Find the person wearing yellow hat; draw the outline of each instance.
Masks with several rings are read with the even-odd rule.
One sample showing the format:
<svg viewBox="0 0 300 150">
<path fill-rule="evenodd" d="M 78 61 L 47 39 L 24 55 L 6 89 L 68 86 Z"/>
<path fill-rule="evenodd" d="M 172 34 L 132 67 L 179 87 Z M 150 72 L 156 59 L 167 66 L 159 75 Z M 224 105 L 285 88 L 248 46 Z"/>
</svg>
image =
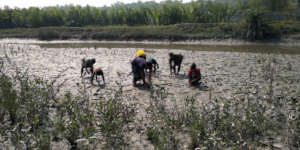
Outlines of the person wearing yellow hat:
<svg viewBox="0 0 300 150">
<path fill-rule="evenodd" d="M 140 80 L 144 81 L 143 82 L 143 86 L 144 85 L 146 84 L 145 77 L 145 73 L 146 59 L 146 55 L 144 51 L 145 50 L 139 50 L 136 54 L 136 58 L 131 62 L 133 75 L 133 85 L 136 86 L 136 82 Z M 151 75 L 149 75 L 149 81 L 151 81 Z"/>
<path fill-rule="evenodd" d="M 141 49 L 137 51 L 136 56 L 137 57 L 146 57 L 144 50 Z"/>
</svg>

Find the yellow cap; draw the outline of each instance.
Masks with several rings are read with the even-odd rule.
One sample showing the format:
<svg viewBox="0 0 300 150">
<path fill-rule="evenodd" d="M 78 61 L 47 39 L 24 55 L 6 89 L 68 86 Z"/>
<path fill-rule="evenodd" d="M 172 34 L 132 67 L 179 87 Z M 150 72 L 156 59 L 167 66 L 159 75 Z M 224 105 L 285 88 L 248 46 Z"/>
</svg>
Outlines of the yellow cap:
<svg viewBox="0 0 300 150">
<path fill-rule="evenodd" d="M 146 56 L 144 50 L 140 49 L 141 50 L 138 50 L 137 54 L 136 52 L 136 57 L 145 56 Z"/>
</svg>

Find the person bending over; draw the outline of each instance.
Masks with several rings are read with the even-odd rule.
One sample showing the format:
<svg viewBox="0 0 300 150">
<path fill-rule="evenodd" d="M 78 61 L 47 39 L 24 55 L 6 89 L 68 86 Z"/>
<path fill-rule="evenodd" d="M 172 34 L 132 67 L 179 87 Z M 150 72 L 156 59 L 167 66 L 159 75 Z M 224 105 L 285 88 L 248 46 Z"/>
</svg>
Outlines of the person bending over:
<svg viewBox="0 0 300 150">
<path fill-rule="evenodd" d="M 201 73 L 199 68 L 197 68 L 195 63 L 193 63 L 190 68 L 189 72 L 188 73 L 189 80 L 189 84 L 194 86 L 199 85 L 199 81 L 201 80 Z"/>
<path fill-rule="evenodd" d="M 154 58 L 150 58 L 146 63 L 146 67 L 145 68 L 147 72 L 152 72 L 152 71 L 156 72 L 156 71 L 159 67 L 159 65 L 155 59 Z"/>
<path fill-rule="evenodd" d="M 97 80 L 97 76 L 102 76 L 103 84 L 105 84 L 105 80 L 103 70 L 100 68 L 96 68 L 93 72 L 91 78 L 91 83 L 93 86 L 93 81 L 95 77 L 96 79 L 96 80 L 99 84 L 98 78 Z"/>
<path fill-rule="evenodd" d="M 133 75 L 133 86 L 136 86 L 136 82 L 140 80 L 144 81 L 143 82 L 143 86 L 144 85 L 146 84 L 145 77 L 145 72 L 146 62 L 147 64 L 146 60 L 146 56 L 143 50 L 139 50 L 137 53 L 137 57 L 131 62 Z M 150 72 L 149 79 L 149 83 L 151 80 L 151 74 Z"/>
</svg>

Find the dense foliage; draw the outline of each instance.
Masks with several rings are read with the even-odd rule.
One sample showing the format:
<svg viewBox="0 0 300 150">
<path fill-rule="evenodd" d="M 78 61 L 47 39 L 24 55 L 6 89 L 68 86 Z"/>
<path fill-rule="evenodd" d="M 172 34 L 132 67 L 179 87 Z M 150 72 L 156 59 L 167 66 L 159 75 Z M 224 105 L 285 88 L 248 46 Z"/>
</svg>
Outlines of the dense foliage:
<svg viewBox="0 0 300 150">
<path fill-rule="evenodd" d="M 76 26 L 99 25 L 103 26 L 110 25 L 167 25 L 181 23 L 212 23 L 233 22 L 241 20 L 249 15 L 248 12 L 256 11 L 271 14 L 267 17 L 273 20 L 296 20 L 296 10 L 299 5 L 299 1 L 293 0 L 218 0 L 210 1 L 200 0 L 187 3 L 176 0 L 174 1 L 170 0 L 159 3 L 153 2 L 142 2 L 127 4 L 121 3 L 119 2 L 109 7 L 103 7 L 99 8 L 90 6 L 72 6 L 74 5 L 39 8 L 32 7 L 30 8 L 13 8 L 5 7 L 0 9 L 0 28 L 31 27 L 56 26 Z"/>
</svg>

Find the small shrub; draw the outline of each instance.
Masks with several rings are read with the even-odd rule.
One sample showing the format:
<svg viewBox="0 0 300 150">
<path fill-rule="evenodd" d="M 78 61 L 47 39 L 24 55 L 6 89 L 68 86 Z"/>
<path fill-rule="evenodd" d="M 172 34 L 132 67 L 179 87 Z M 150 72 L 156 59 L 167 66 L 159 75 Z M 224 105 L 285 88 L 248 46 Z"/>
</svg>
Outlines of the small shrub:
<svg viewBox="0 0 300 150">
<path fill-rule="evenodd" d="M 56 31 L 55 30 L 53 31 L 54 30 L 45 29 L 41 29 L 38 34 L 38 39 L 43 40 L 51 40 L 58 39 L 60 38 L 60 34 Z"/>
<path fill-rule="evenodd" d="M 62 32 L 59 37 L 59 39 L 63 40 L 67 40 L 72 38 L 72 35 L 70 33 L 66 32 Z M 73 38 L 74 38 L 74 37 L 73 36 Z"/>
<path fill-rule="evenodd" d="M 66 93 L 64 97 L 58 105 L 58 116 L 54 124 L 56 132 L 54 134 L 55 137 L 60 136 L 64 137 L 65 138 L 70 142 L 72 149 L 76 149 L 77 145 L 76 140 L 82 138 L 87 138 L 91 137 L 94 133 L 95 132 L 94 121 L 95 121 L 93 112 L 90 107 L 88 100 L 89 98 L 85 96 L 87 95 L 78 96 L 74 97 L 71 93 Z M 61 132 L 63 134 L 59 135 L 57 132 Z"/>
<path fill-rule="evenodd" d="M 17 101 L 17 93 L 13 86 L 13 84 L 10 77 L 6 76 L 5 74 L 1 74 L 0 77 L 0 107 L 2 111 L 1 118 L 2 121 L 6 111 L 7 112 L 8 112 L 11 121 L 11 125 L 15 125 L 15 124 L 18 119 L 18 115 L 17 114 L 19 110 L 18 110 L 20 106 L 18 102 Z"/>
<path fill-rule="evenodd" d="M 120 38 L 120 36 L 118 34 L 112 33 L 108 31 L 101 31 L 103 32 L 98 32 L 91 35 L 91 38 L 94 40 L 119 40 Z"/>
<path fill-rule="evenodd" d="M 120 90 L 114 91 L 113 96 L 107 101 L 103 100 L 105 99 L 100 99 L 97 107 L 98 111 L 97 119 L 101 122 L 100 126 L 106 138 L 107 144 L 108 147 L 112 147 L 114 149 L 118 149 L 122 148 L 127 145 L 126 141 L 124 139 L 124 130 L 125 125 L 132 121 L 135 115 L 135 108 L 128 105 L 123 102 L 123 98 L 124 98 L 122 89 L 120 86 Z"/>
<path fill-rule="evenodd" d="M 265 12 L 262 11 L 258 9 L 250 9 L 247 11 L 246 18 L 247 32 L 246 37 L 248 40 L 252 40 L 252 41 L 256 40 L 260 40 L 264 39 L 264 28 L 266 24 L 265 16 Z"/>
</svg>

